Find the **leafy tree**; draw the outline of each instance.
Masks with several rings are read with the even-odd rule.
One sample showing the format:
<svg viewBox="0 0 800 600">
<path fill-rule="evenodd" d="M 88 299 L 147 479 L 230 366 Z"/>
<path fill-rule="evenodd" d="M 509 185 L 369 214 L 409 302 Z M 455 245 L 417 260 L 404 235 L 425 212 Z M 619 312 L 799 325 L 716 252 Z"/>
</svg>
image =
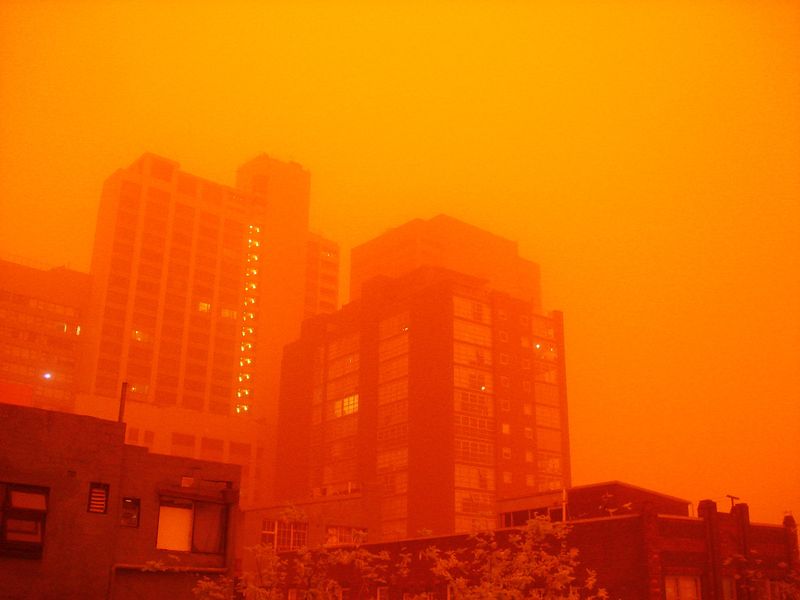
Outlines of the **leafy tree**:
<svg viewBox="0 0 800 600">
<path fill-rule="evenodd" d="M 596 588 L 596 575 L 588 569 L 581 582 L 577 574 L 578 567 L 577 550 L 568 548 L 566 537 L 569 529 L 562 523 L 551 523 L 545 520 L 532 520 L 518 533 L 508 533 L 507 539 L 501 539 L 493 532 L 483 532 L 470 536 L 464 546 L 454 550 L 444 551 L 431 546 L 425 554 L 432 563 L 432 573 L 451 590 L 452 597 L 459 600 L 593 600 L 608 597 L 604 590 Z"/>
<path fill-rule="evenodd" d="M 335 600 L 343 587 L 349 589 L 352 600 L 376 599 L 378 587 L 388 585 L 422 589 L 433 580 L 448 587 L 454 600 L 597 600 L 607 597 L 605 590 L 597 589 L 595 574 L 588 570 L 579 577 L 577 550 L 568 548 L 566 538 L 568 530 L 565 524 L 533 519 L 520 532 L 485 532 L 472 535 L 457 549 L 442 550 L 432 545 L 416 556 L 403 547 L 393 555 L 386 551 L 374 552 L 359 544 L 335 548 L 321 546 L 278 555 L 271 546 L 263 545 L 248 549 L 255 555 L 256 571 L 243 576 L 237 589 L 249 600 L 280 600 L 288 587 L 296 589 L 298 600 Z M 198 600 L 228 600 L 234 597 L 232 583 L 225 578 L 213 579 L 203 577 L 193 591 Z M 427 594 L 420 594 L 418 598 L 427 600 Z"/>
</svg>

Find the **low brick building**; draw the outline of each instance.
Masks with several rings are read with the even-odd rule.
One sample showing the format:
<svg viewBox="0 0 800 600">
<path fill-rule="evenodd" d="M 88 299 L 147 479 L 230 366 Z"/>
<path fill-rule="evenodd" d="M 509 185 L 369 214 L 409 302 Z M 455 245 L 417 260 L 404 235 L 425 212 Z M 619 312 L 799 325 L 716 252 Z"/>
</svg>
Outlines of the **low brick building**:
<svg viewBox="0 0 800 600">
<path fill-rule="evenodd" d="M 0 404 L 0 508 L 3 522 L 0 531 L 0 581 L 4 582 L 0 596 L 7 599 L 38 598 L 124 599 L 131 598 L 192 598 L 191 589 L 201 574 L 227 574 L 233 563 L 240 466 L 149 453 L 147 448 L 125 444 L 125 424 L 88 417 L 4 404 Z"/>
<path fill-rule="evenodd" d="M 702 500 L 694 517 L 689 501 L 619 482 L 609 482 L 575 487 L 564 492 L 539 494 L 507 500 L 499 504 L 499 542 L 535 516 L 561 521 L 565 513 L 569 530 L 567 543 L 578 550 L 579 576 L 588 568 L 596 572 L 599 585 L 607 590 L 610 600 L 782 600 L 782 585 L 790 571 L 799 569 L 796 521 L 788 515 L 780 525 L 750 523 L 748 506 L 743 503 L 734 505 L 730 512 L 721 512 L 713 501 Z M 340 533 L 358 530 L 358 506 L 329 500 L 296 504 L 288 511 L 279 507 L 245 512 L 243 537 L 252 545 L 260 541 L 281 550 L 294 549 L 305 544 L 342 548 L 353 547 Z M 425 593 L 432 599 L 449 599 L 446 585 L 432 575 L 424 550 L 434 545 L 444 551 L 463 548 L 470 543 L 466 534 L 409 539 L 390 543 L 363 544 L 363 548 L 375 552 L 387 551 L 392 558 L 387 579 L 378 596 L 385 600 L 402 600 L 410 595 Z M 353 577 L 346 569 L 335 576 L 351 598 L 363 597 L 353 587 Z M 398 559 L 402 554 L 411 558 L 408 574 L 398 578 Z M 253 569 L 253 563 L 244 555 L 244 570 Z"/>
</svg>

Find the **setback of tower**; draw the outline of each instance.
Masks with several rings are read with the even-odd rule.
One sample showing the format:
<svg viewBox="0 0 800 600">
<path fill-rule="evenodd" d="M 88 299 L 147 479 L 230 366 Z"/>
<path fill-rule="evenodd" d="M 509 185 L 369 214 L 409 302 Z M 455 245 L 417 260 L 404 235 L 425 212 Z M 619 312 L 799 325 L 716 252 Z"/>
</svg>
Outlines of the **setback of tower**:
<svg viewBox="0 0 800 600">
<path fill-rule="evenodd" d="M 350 523 L 366 526 L 371 540 L 399 539 L 426 530 L 440 535 L 494 526 L 498 500 L 569 486 L 570 476 L 562 322 L 561 313 L 539 314 L 531 302 L 491 288 L 485 280 L 442 268 L 422 267 L 399 277 L 376 277 L 364 284 L 360 298 L 336 313 L 307 320 L 300 339 L 286 348 L 283 371 L 278 446 L 277 497 L 290 500 L 361 498 Z"/>
</svg>

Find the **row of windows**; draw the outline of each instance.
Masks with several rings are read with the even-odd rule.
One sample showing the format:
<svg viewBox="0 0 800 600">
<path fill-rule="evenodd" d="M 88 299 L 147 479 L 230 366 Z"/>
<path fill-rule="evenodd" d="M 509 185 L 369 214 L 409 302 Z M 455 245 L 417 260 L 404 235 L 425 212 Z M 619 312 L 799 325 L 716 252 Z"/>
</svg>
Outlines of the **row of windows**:
<svg viewBox="0 0 800 600">
<path fill-rule="evenodd" d="M 59 319 L 52 319 L 10 309 L 0 307 L 0 321 L 8 324 L 17 323 L 25 325 L 26 329 L 35 329 L 40 331 L 64 333 L 80 335 L 80 330 L 79 326 L 71 324 Z"/>
<path fill-rule="evenodd" d="M 0 302 L 6 302 L 28 307 L 61 315 L 74 316 L 77 314 L 77 310 L 73 307 L 63 305 L 34 298 L 24 295 L 15 293 L 5 290 L 0 290 Z"/>
</svg>

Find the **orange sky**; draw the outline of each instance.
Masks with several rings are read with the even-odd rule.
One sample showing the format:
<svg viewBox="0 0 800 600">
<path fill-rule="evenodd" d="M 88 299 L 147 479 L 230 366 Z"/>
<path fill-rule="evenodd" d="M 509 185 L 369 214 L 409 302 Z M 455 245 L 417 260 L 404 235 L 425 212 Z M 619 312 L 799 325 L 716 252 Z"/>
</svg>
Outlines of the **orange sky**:
<svg viewBox="0 0 800 600">
<path fill-rule="evenodd" d="M 100 183 L 113 171 L 147 150 L 178 160 L 186 171 L 231 184 L 236 166 L 262 151 L 306 165 L 312 172 L 312 226 L 340 242 L 345 250 L 411 218 L 446 213 L 519 242 L 522 254 L 542 265 L 545 306 L 565 311 L 574 484 L 619 479 L 694 500 L 710 496 L 726 507 L 728 492 L 749 502 L 754 519 L 777 522 L 787 509 L 800 510 L 800 5 L 795 2 L 499 2 L 341 3 L 186 2 L 0 2 L 0 255 L 88 270 Z"/>
</svg>

